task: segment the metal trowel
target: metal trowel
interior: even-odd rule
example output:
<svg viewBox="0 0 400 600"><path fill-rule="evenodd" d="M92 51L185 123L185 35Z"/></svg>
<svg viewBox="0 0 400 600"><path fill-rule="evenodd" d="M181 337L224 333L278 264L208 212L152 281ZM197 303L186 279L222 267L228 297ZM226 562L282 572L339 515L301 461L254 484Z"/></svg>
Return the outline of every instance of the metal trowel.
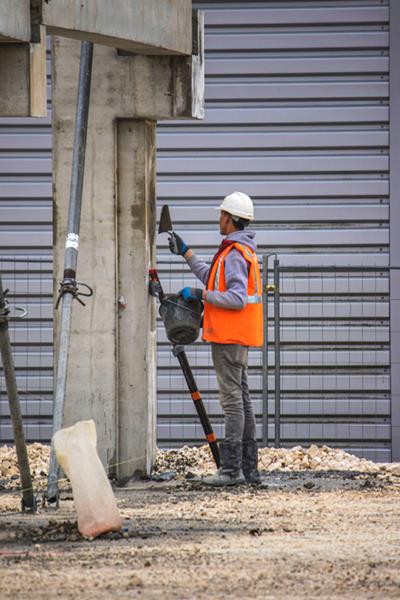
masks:
<svg viewBox="0 0 400 600"><path fill-rule="evenodd" d="M169 206L167 205L163 205L160 218L159 225L158 233L163 233L167 232L170 236L170 240L172 241L173 248L173 252L178 255L178 248L176 238L174 233L170 215Z"/></svg>

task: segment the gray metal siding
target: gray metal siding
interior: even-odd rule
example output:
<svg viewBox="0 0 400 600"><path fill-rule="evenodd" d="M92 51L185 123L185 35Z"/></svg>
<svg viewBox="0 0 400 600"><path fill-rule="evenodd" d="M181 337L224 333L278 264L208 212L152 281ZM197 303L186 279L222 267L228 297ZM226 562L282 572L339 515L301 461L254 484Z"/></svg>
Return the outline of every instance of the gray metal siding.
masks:
<svg viewBox="0 0 400 600"><path fill-rule="evenodd" d="M10 321L10 336L12 342L22 411L27 439L31 440L48 441L51 436L53 344L52 335L53 308L52 303L52 202L51 115L44 119L28 118L0 118L0 267L5 287L10 289L10 304L25 306L29 313L22 322ZM2 371L0 367L0 444L14 439L9 417L9 410ZM48 56L48 82L50 87L50 56Z"/></svg>
<svg viewBox="0 0 400 600"><path fill-rule="evenodd" d="M282 307L283 385L284 441L305 443L313 439L336 443L368 457L390 459L390 433L389 330L388 321L389 207L388 2L377 0L297 0L273 2L197 2L206 12L206 121L166 123L158 127L158 203L169 202L177 229L200 255L210 257L220 241L213 208L227 192L239 188L254 197L257 215L256 227L260 253L278 252L283 265L342 266L376 265L380 269L369 277L362 273L330 283L312 276L296 280L295 290L289 276L284 277L285 297ZM0 255L51 256L51 120L1 119L0 124ZM52 342L51 272L36 276L24 269L17 280L21 295L36 289L35 301L30 304L30 322L12 327L21 386L37 390L23 405L29 439L50 439ZM158 425L160 439L166 444L202 439L202 431L162 329L159 325ZM218 434L222 432L216 384L207 347L200 343L187 350ZM184 283L195 283L190 274L183 275L181 261L170 261L165 236L159 236L159 267L167 290L177 290ZM256 349L250 359L251 381L256 412L261 413L261 353ZM12 439L3 387L0 380L0 439ZM324 292L319 302L306 302L309 291ZM309 330L310 317L318 320Z"/></svg>
<svg viewBox="0 0 400 600"><path fill-rule="evenodd" d="M228 192L238 188L254 197L259 254L278 252L282 265L324 267L332 265L361 268L359 272L326 277L326 273L284 274L282 281L282 412L285 417L281 438L287 443L325 441L343 446L367 457L390 459L389 294L389 188L388 183L389 161L389 75L388 2L377 1L318 2L202 2L197 5L206 10L206 117L204 122L163 123L158 129L158 202L170 204L176 229L198 254L209 258L220 241L214 208ZM176 362L172 359L161 323L159 327L159 436L167 445L170 441L203 439ZM219 435L222 429L216 381L207 347L199 343L189 351L200 388ZM194 278L184 273L178 260L170 264L165 236L159 236L159 265L167 290L175 291L184 285L196 285ZM249 379L257 415L261 415L261 352L256 350L250 356ZM378 268L367 275L361 267L374 265ZM274 384L272 371L269 377L270 394Z"/></svg>

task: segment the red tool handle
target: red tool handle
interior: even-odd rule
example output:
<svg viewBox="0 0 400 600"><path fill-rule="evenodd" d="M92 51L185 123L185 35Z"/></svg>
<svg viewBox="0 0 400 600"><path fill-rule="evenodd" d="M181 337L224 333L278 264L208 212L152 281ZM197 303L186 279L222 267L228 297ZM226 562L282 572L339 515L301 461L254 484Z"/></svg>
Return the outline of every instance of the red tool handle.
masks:
<svg viewBox="0 0 400 600"><path fill-rule="evenodd" d="M149 271L150 283L150 292L153 296L158 295L161 304L164 300L165 296L161 283L159 279L157 270L155 269L150 269Z"/></svg>

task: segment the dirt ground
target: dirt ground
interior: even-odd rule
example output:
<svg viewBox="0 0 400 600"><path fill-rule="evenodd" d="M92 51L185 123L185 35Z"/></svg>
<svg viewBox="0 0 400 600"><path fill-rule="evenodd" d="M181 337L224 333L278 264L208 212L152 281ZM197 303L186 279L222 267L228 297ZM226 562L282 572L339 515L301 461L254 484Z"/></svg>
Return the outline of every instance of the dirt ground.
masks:
<svg viewBox="0 0 400 600"><path fill-rule="evenodd" d="M35 515L19 515L19 496L9 490L0 495L0 599L25 599L31 595L36 599L67 598L92 599L199 599L246 598L267 599L284 598L375 599L400 598L400 481L379 478L376 473L338 472L282 472L264 473L264 487L241 486L228 490L208 490L197 481L137 482L115 492L124 520L124 534L113 533L93 541L82 540L78 532L71 493L63 491L59 509L44 507Z"/></svg>

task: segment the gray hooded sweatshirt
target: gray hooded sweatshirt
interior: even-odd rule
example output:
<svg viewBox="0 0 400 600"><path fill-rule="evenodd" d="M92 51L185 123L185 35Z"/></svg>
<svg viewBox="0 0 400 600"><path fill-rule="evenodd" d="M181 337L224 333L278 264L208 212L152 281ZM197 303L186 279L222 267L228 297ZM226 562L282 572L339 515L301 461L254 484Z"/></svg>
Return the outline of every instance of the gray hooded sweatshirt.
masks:
<svg viewBox="0 0 400 600"><path fill-rule="evenodd" d="M218 291L207 291L206 302L221 308L236 310L242 309L247 305L248 272L248 263L241 253L234 247L225 258L225 273L226 291L222 292ZM202 283L206 286L210 270L210 266L193 254L190 258L186 259L191 270ZM255 231L242 230L229 234L226 239L238 242L247 246L252 250L256 252Z"/></svg>

